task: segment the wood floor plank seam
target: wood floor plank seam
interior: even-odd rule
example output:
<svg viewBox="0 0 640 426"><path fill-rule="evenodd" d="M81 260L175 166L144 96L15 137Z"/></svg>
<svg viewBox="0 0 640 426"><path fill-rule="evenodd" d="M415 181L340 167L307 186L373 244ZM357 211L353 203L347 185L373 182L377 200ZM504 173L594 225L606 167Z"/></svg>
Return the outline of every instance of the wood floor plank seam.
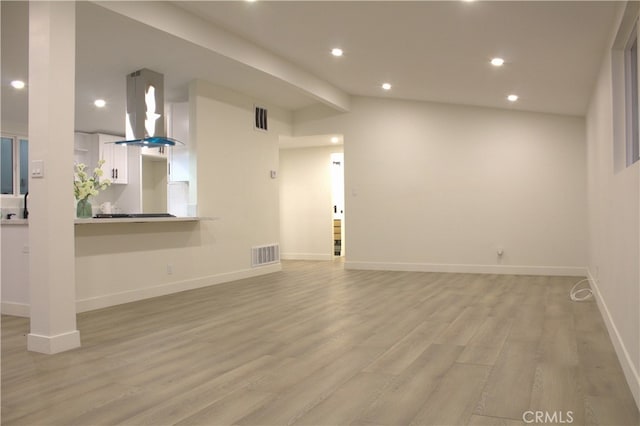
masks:
<svg viewBox="0 0 640 426"><path fill-rule="evenodd" d="M504 275L345 270L340 261L284 261L278 272L78 314L77 318L83 347L51 356L26 352L29 319L2 315L1 345L2 425L92 426L153 424L248 425L315 424L378 426L419 424L515 426L525 424L522 417L527 410L574 410L577 421L596 426L640 425L640 415L595 302L571 303L566 296L574 278Z"/></svg>

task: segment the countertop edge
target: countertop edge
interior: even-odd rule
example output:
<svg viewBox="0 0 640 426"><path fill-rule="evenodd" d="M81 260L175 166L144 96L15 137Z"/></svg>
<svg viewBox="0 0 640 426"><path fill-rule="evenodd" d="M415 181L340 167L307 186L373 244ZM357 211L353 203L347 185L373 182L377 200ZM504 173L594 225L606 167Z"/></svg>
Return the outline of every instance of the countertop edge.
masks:
<svg viewBox="0 0 640 426"><path fill-rule="evenodd" d="M213 220L217 220L219 218L209 217L147 217L145 218L101 218L75 219L75 225L98 224L128 223L145 223L168 222L193 222Z"/></svg>
<svg viewBox="0 0 640 426"><path fill-rule="evenodd" d="M154 217L150 218L108 218L98 219L94 218L84 219L74 219L74 225L120 223L143 223L166 222L187 222L208 221L217 220L220 218L214 217ZM0 223L1 226L5 226L28 225L28 219L2 219Z"/></svg>
<svg viewBox="0 0 640 426"><path fill-rule="evenodd" d="M2 218L1 223L2 226L7 225L28 225L28 219L3 219Z"/></svg>

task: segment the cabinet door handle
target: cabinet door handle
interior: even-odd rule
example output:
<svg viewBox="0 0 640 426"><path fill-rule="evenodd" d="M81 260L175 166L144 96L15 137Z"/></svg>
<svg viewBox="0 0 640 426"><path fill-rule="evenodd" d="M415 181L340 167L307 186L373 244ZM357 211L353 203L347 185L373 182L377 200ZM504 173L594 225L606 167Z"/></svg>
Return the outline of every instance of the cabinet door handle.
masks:
<svg viewBox="0 0 640 426"><path fill-rule="evenodd" d="M112 175L112 179L115 179L115 169L112 168L111 175Z"/></svg>
<svg viewBox="0 0 640 426"><path fill-rule="evenodd" d="M115 172L115 178L118 179L118 170L116 167Z"/></svg>

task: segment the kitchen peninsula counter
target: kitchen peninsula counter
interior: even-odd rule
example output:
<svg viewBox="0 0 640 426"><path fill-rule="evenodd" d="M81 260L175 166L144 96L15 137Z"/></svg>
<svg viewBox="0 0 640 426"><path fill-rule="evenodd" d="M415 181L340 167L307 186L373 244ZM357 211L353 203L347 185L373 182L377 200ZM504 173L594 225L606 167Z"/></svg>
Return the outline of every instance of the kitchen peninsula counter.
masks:
<svg viewBox="0 0 640 426"><path fill-rule="evenodd" d="M214 220L217 218L209 217L116 217L112 218L97 218L75 219L74 223L77 225L98 224L128 223L146 223L169 222L196 222L210 220Z"/></svg>
<svg viewBox="0 0 640 426"><path fill-rule="evenodd" d="M9 225L28 225L28 219L3 219L1 220L1 224L2 226Z"/></svg>
<svg viewBox="0 0 640 426"><path fill-rule="evenodd" d="M74 221L75 225L121 223L146 223L169 222L190 222L209 221L219 219L212 217L119 217L115 218L98 218L76 219ZM28 219L2 219L0 223L3 226L28 225Z"/></svg>

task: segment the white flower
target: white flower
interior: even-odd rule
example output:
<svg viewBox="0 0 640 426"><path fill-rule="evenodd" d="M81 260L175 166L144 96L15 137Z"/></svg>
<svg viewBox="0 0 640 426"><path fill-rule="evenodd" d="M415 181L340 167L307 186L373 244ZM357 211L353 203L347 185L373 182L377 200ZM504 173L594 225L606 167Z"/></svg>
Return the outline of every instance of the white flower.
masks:
<svg viewBox="0 0 640 426"><path fill-rule="evenodd" d="M74 188L74 195L77 200L85 199L90 196L94 196L98 195L99 191L107 188L111 183L110 179L99 180L103 173L100 167L104 164L104 160L100 160L97 166L93 171L93 173L90 177L86 172L86 165L82 163L79 163L74 166L75 171Z"/></svg>

